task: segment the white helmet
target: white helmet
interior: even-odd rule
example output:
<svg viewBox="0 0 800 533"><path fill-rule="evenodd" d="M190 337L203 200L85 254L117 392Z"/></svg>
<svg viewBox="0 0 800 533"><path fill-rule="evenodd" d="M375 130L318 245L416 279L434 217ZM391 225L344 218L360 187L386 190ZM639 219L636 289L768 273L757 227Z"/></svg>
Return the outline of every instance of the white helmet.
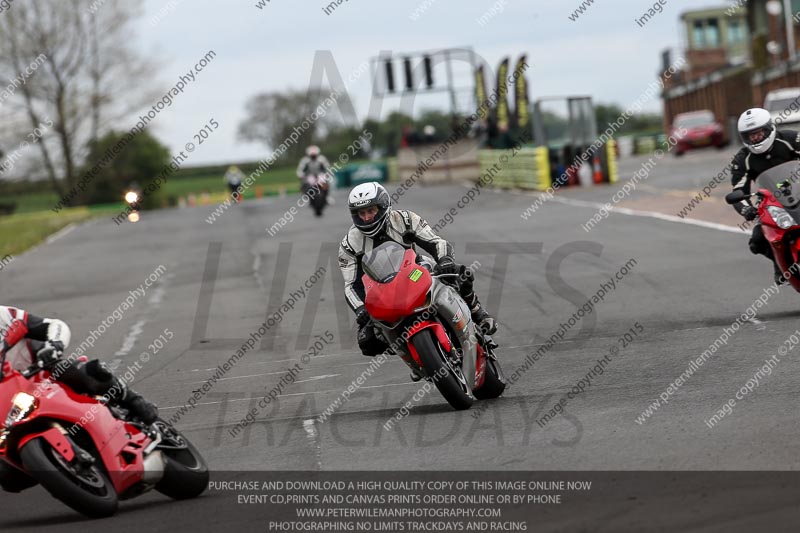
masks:
<svg viewBox="0 0 800 533"><path fill-rule="evenodd" d="M354 225L365 235L369 237L373 237L383 230L388 220L389 213L391 212L391 200L389 195L385 188L380 184L376 182L369 182L358 185L351 190L348 200L348 205ZM358 215L358 211L370 207L376 207L377 211L375 215L370 221L366 222Z"/></svg>
<svg viewBox="0 0 800 533"><path fill-rule="evenodd" d="M761 154L770 150L775 140L777 132L771 116L767 110L760 108L752 108L744 112L740 117L738 123L738 129L740 137L744 145L754 154Z"/></svg>
<svg viewBox="0 0 800 533"><path fill-rule="evenodd" d="M319 156L320 154L320 150L318 146L314 145L311 145L307 147L306 151L306 155L311 158L315 158Z"/></svg>

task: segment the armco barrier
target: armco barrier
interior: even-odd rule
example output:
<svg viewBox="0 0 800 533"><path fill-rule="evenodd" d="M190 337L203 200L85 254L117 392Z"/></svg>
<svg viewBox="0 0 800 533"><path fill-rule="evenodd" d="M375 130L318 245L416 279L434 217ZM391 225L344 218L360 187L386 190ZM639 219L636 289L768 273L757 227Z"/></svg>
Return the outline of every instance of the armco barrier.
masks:
<svg viewBox="0 0 800 533"><path fill-rule="evenodd" d="M486 176L494 169L492 185L496 187L536 190L545 190L550 186L551 180L547 148L539 148L524 148L517 151L509 150L480 150L479 157L481 176Z"/></svg>
<svg viewBox="0 0 800 533"><path fill-rule="evenodd" d="M605 171L607 175L607 181L610 183L616 183L618 180L618 173L619 175L617 157L616 142L612 138L606 145L606 150Z"/></svg>
<svg viewBox="0 0 800 533"><path fill-rule="evenodd" d="M453 144L442 143L400 148L398 152L398 172L400 181L410 180L414 183L431 184L478 180L480 173L480 167L478 157L478 141L471 139L463 139Z"/></svg>
<svg viewBox="0 0 800 533"><path fill-rule="evenodd" d="M550 149L543 147L525 148L516 151L510 150L480 150L479 157L482 177L488 175L494 167L492 185L501 188L511 188L543 191L548 189L559 176L553 174L563 168L563 164L555 168L551 165L550 156ZM586 185L590 185L595 182L594 175L603 175L598 179L603 183L615 183L618 178L618 171L615 142L611 140L596 153L597 161L593 156L585 163L587 175Z"/></svg>

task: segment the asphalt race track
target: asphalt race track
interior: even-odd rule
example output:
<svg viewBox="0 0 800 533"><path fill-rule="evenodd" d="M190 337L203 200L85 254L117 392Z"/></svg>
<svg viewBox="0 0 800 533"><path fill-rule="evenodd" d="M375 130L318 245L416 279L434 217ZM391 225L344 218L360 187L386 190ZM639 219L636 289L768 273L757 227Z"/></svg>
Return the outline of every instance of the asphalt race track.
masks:
<svg viewBox="0 0 800 533"><path fill-rule="evenodd" d="M434 390L388 432L383 426L419 389L400 360L388 360L325 422L317 418L372 363L356 349L352 314L343 304L335 251L349 224L341 190L321 221L307 208L271 238L266 232L298 199L293 197L267 199L234 206L212 225L204 221L215 206L146 213L140 222L117 226L108 218L82 225L16 259L0 276L5 302L42 315L61 317L71 325L74 349L162 264L158 280L97 339L91 354L134 376L134 387L159 404L163 417L173 417L236 350L323 266L326 271L232 369L217 380L176 424L204 453L213 471L472 470L798 470L797 375L800 369L790 336L798 329L800 296L788 287L775 294L722 345L647 418L637 418L773 283L770 264L747 249L747 236L714 225L733 227L742 221L722 200L728 180L693 210L690 224L675 216L728 162L733 149L665 157L620 205L638 214L612 213L588 232L581 228L647 158L621 160L621 180L616 185L560 192L525 221L521 216L536 195L486 190L462 209L440 233L453 243L460 263L478 262L476 291L500 322L501 363L508 377L604 285L615 284L567 333L476 418L473 411L454 412ZM156 493L122 504L116 518L89 524L38 487L20 495L0 494L0 531L180 531L181 517L200 516L212 523L215 495L176 504ZM467 185L414 187L398 202L435 224L469 191ZM293 383L281 387L278 399L257 413L256 422L232 437L231 432L258 400L269 393L295 364L302 366ZM740 527L764 515L791 517L793 499L776 495L769 508L755 506L733 518ZM780 361L712 428L706 423L775 354ZM606 356L607 362L557 416L541 425L536 423ZM541 518L553 531L582 523L575 513ZM595 508L609 532L627 515ZM663 517L665 524L684 525L690 510ZM175 335L159 349L149 348L166 330ZM302 358L317 341L325 346L304 363ZM719 500L720 513L731 501Z"/></svg>

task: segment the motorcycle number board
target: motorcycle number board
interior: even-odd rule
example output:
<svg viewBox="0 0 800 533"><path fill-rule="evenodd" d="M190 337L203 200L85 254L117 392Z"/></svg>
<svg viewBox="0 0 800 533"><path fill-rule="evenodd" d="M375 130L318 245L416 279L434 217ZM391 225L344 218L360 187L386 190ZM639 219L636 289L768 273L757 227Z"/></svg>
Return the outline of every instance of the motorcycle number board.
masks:
<svg viewBox="0 0 800 533"><path fill-rule="evenodd" d="M423 273L420 269L416 268L408 276L411 281L416 282L422 277Z"/></svg>

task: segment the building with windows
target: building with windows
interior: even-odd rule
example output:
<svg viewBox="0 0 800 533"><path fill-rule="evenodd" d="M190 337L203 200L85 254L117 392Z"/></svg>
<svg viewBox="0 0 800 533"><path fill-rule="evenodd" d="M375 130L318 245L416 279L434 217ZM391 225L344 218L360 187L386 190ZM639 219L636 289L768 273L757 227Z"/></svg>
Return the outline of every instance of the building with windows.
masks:
<svg viewBox="0 0 800 533"><path fill-rule="evenodd" d="M667 130L677 114L706 109L711 110L719 121L727 126L729 138L736 139L736 119L746 108L765 105L766 98L772 91L785 90L786 94L796 93L800 88L800 0L734 0L726 7L692 10L681 15L687 67L681 74L666 81L662 96L664 104L664 123ZM669 52L662 55L662 66L668 62Z"/></svg>
<svg viewBox="0 0 800 533"><path fill-rule="evenodd" d="M748 27L747 14L745 9L733 7L694 10L685 12L681 16L685 35L686 57L688 65L686 79L698 78L725 67L746 64L750 59L750 33Z"/></svg>
<svg viewBox="0 0 800 533"><path fill-rule="evenodd" d="M769 0L749 0L747 6L747 18L752 37L752 49L753 63L756 68L762 68L769 67L794 58L796 50L800 50L800 0L772 0L773 7L782 7L780 11L775 10L771 12L768 8ZM773 43L771 48L768 43ZM790 11L786 12L787 7Z"/></svg>

